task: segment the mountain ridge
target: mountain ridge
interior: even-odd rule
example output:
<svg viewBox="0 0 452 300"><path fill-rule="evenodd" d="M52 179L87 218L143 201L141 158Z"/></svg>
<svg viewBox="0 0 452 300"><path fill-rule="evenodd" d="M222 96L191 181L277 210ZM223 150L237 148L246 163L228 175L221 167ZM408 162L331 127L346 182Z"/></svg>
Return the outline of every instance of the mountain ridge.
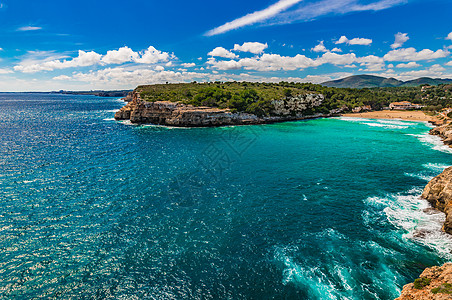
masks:
<svg viewBox="0 0 452 300"><path fill-rule="evenodd" d="M329 81L320 84L328 87L345 88L365 88L388 87L413 87L427 84L431 85L448 84L452 83L452 79L431 78L427 77L423 77L412 80L407 81L403 81L393 78L389 78L372 75L355 75L347 77L341 79Z"/></svg>

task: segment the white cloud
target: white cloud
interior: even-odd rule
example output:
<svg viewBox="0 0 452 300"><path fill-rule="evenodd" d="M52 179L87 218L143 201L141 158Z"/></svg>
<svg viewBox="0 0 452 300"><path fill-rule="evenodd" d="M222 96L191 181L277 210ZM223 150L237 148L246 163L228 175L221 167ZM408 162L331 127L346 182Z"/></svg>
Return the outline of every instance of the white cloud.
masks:
<svg viewBox="0 0 452 300"><path fill-rule="evenodd" d="M317 59L312 59L303 55L299 54L295 56L283 56L276 54L264 54L259 57L249 58L245 58L238 60L218 61L214 58L209 58L207 62L210 65L215 69L222 70L235 70L240 69L262 71L275 71L282 70L286 71L301 70L311 67L317 67L326 64L330 64L338 66L343 66L350 65L357 63L365 67L369 70L377 71L384 69L384 62L383 58L372 55L361 57L357 57L355 53L339 54L331 52L327 52Z"/></svg>
<svg viewBox="0 0 452 300"><path fill-rule="evenodd" d="M395 34L395 40L393 44L391 46L392 49L394 49L402 47L405 42L409 40L408 34L407 33L403 33L399 32L400 33Z"/></svg>
<svg viewBox="0 0 452 300"><path fill-rule="evenodd" d="M345 43L349 45L371 45L373 41L371 40L373 39L361 38L354 38L350 40L345 36L341 36L339 40L334 43L337 44L341 44Z"/></svg>
<svg viewBox="0 0 452 300"><path fill-rule="evenodd" d="M0 68L0 74L9 74L14 73L13 71L8 69Z"/></svg>
<svg viewBox="0 0 452 300"><path fill-rule="evenodd" d="M334 43L337 44L341 44L346 43L348 42L348 38L345 36L341 36L339 40Z"/></svg>
<svg viewBox="0 0 452 300"><path fill-rule="evenodd" d="M182 63L181 65L186 68L189 68L194 67L197 65L194 63Z"/></svg>
<svg viewBox="0 0 452 300"><path fill-rule="evenodd" d="M452 61L449 61L449 62L444 65L448 66L452 66Z"/></svg>
<svg viewBox="0 0 452 300"><path fill-rule="evenodd" d="M301 6L302 0L281 0L276 3L263 10L254 12L220 26L211 30L206 33L207 37L220 34L233 30L258 23L265 23L265 25L274 25L287 24L297 22L309 21L321 16L333 14L345 14L353 12L370 11L377 11L386 9L398 5L404 4L408 0L380 0L365 4L359 4L357 0L325 0L313 2L308 2ZM295 9L289 9L296 5Z"/></svg>
<svg viewBox="0 0 452 300"><path fill-rule="evenodd" d="M415 62L410 62L408 63L404 63L406 64L402 63L397 65L396 67L399 68L413 68L420 67L421 65Z"/></svg>
<svg viewBox="0 0 452 300"><path fill-rule="evenodd" d="M217 47L207 54L210 56L215 57L229 58L233 59L238 57L237 55L226 49L222 47Z"/></svg>
<svg viewBox="0 0 452 300"><path fill-rule="evenodd" d="M331 50L333 52L342 52L342 49L336 47Z"/></svg>
<svg viewBox="0 0 452 300"><path fill-rule="evenodd" d="M268 48L268 44L266 42L265 44L257 42L246 42L242 45L236 44L235 43L233 51L249 52L255 54L261 54L264 50Z"/></svg>
<svg viewBox="0 0 452 300"><path fill-rule="evenodd" d="M285 56L281 56L277 54L264 54L260 57L250 58L244 58L237 61L232 60L230 61L217 61L213 58L209 59L207 63L211 65L216 69L221 70L230 70L241 69L261 71L273 71L284 70L288 71L291 70L304 69L308 67L313 67L318 65L314 60L303 55L299 54L293 57Z"/></svg>
<svg viewBox="0 0 452 300"><path fill-rule="evenodd" d="M446 69L439 65L440 64L436 64L424 70L421 70L411 71L400 73L395 77L401 80L410 80L415 79L421 77L428 77L439 78L452 77L449 73L449 75L446 75L442 72Z"/></svg>
<svg viewBox="0 0 452 300"><path fill-rule="evenodd" d="M93 66L93 65L120 64L131 62L142 64L154 64L160 62L166 62L171 58L175 58L175 56L166 52L160 51L151 46L143 52L138 53L127 47L122 47L117 50L109 50L104 56L93 51L87 52L79 50L77 57L71 59L61 60L61 58L67 58L67 56L62 56L51 59L50 53L43 53L49 55L49 57L43 59L39 59L38 56L44 56L39 52L30 52L30 54L33 58L28 57L15 66L14 70L26 73L34 73L42 71L52 71L58 69Z"/></svg>
<svg viewBox="0 0 452 300"><path fill-rule="evenodd" d="M307 2L303 5L299 5L296 9L284 12L279 14L270 22L266 25L275 25L299 22L310 21L322 16L329 15L340 15L354 12L369 11L377 11L387 9L394 6L406 3L408 0L384 0L376 1L366 4L359 4L357 0L321 0L323 1Z"/></svg>
<svg viewBox="0 0 452 300"><path fill-rule="evenodd" d="M450 32L446 38L447 40L451 40L452 42L452 32Z"/></svg>
<svg viewBox="0 0 452 300"><path fill-rule="evenodd" d="M16 30L19 31L35 31L43 29L41 28L43 27L31 26L23 26L25 27L21 27Z"/></svg>
<svg viewBox="0 0 452 300"><path fill-rule="evenodd" d="M91 52L87 52L80 50L78 56L70 60L54 60L35 63L27 61L23 61L18 65L14 66L14 70L26 73L35 73L41 71L52 71L56 69L62 69L74 67L80 67L91 66L96 64L100 64L102 55L96 53L92 51Z"/></svg>
<svg viewBox="0 0 452 300"><path fill-rule="evenodd" d="M328 52L328 51L324 45L324 41L321 41L320 43L313 48L311 50L315 52Z"/></svg>
<svg viewBox="0 0 452 300"><path fill-rule="evenodd" d="M141 57L138 58L134 60L134 62L144 64L153 64L159 62L165 62L169 60L170 59L175 59L176 57L172 54L158 50L155 47L151 46L143 52L140 52Z"/></svg>
<svg viewBox="0 0 452 300"><path fill-rule="evenodd" d="M236 29L249 25L264 21L272 17L285 10L302 1L303 0L280 0L274 4L263 10L257 11L253 13L248 14L242 17L227 23L211 30L206 33L207 36L211 36L220 34Z"/></svg>
<svg viewBox="0 0 452 300"><path fill-rule="evenodd" d="M57 80L66 81L71 80L71 77L70 77L66 75L61 75L59 76L53 77L53 80Z"/></svg>
<svg viewBox="0 0 452 300"><path fill-rule="evenodd" d="M408 62L413 61L430 60L447 57L450 53L445 50L441 50L433 51L429 49L424 49L418 52L417 52L415 48L403 48L399 49L393 50L387 53L383 58L387 61L406 61Z"/></svg>
<svg viewBox="0 0 452 300"><path fill-rule="evenodd" d="M139 56L139 54L128 47L126 46L122 47L117 50L111 50L107 51L107 54L102 57L101 61L106 64L120 64L137 60Z"/></svg>
<svg viewBox="0 0 452 300"><path fill-rule="evenodd" d="M156 65L155 70L160 72L165 70L166 69L162 66L157 66Z"/></svg>

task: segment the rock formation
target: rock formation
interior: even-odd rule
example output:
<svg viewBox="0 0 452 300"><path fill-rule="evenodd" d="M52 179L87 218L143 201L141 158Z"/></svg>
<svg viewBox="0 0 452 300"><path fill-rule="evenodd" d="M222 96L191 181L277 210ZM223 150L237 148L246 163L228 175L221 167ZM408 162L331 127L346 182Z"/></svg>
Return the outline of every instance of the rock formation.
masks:
<svg viewBox="0 0 452 300"><path fill-rule="evenodd" d="M441 174L434 178L428 183L423 192L422 197L430 202L432 206L446 214L446 220L443 226L443 230L448 233L452 235L452 167L448 167L450 168L445 169Z"/></svg>
<svg viewBox="0 0 452 300"><path fill-rule="evenodd" d="M452 263L447 263L440 267L437 266L425 269L418 279L413 283L408 284L404 286L400 297L395 300L435 300L452 299Z"/></svg>
<svg viewBox="0 0 452 300"><path fill-rule="evenodd" d="M450 123L448 124L442 125L440 124L436 127L431 130L430 129L430 134L440 136L444 143L445 144L451 146L452 146L452 123ZM436 125L438 125L438 123L433 124Z"/></svg>
<svg viewBox="0 0 452 300"><path fill-rule="evenodd" d="M197 107L177 102L162 101L150 102L142 100L138 92L134 92L123 100L130 102L115 114L115 120L129 120L133 123L140 124L153 124L184 127L208 127L234 125L239 125L260 124L304 119L323 116L324 115L303 115L303 112L307 109L320 106L324 99L323 95L317 94L298 95L293 97L287 97L283 99L273 101L274 109L271 117L259 117L255 115L241 112L233 112L229 109L223 109L208 107Z"/></svg>

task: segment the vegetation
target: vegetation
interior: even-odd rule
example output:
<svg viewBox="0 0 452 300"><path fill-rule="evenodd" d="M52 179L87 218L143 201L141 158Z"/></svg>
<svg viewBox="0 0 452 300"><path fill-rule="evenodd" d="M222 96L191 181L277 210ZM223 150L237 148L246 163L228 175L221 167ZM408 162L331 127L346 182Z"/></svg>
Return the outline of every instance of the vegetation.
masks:
<svg viewBox="0 0 452 300"><path fill-rule="evenodd" d="M362 106L369 106L374 110L380 110L389 106L391 102L409 101L413 103L425 105L425 111L437 111L447 107L452 107L452 84L445 84L437 86L398 87L368 88L355 89L351 88L337 88L308 83L291 83L287 82L273 83L229 82L222 82L200 83L191 83L147 85L136 88L145 101L178 101L196 106L205 106L223 108L229 108L236 111L253 113L260 116L269 115L272 109L272 100L281 99L307 93L321 93L326 97L322 105L313 109L308 113L325 113L333 109L341 108L345 111Z"/></svg>
<svg viewBox="0 0 452 300"><path fill-rule="evenodd" d="M432 293L435 294L441 293L442 294L452 294L452 284L448 283L443 283L442 285L438 287L431 290Z"/></svg>
<svg viewBox="0 0 452 300"><path fill-rule="evenodd" d="M452 79L436 79L424 77L413 80L407 81L402 81L392 78L387 78L378 76L366 75L356 75L333 81L324 82L323 85L330 87L347 88L363 88L386 87L415 87L426 84L431 85L450 84L452 83Z"/></svg>
<svg viewBox="0 0 452 300"><path fill-rule="evenodd" d="M423 277L416 279L414 282L414 288L417 289L422 289L430 284L431 280L430 278Z"/></svg>

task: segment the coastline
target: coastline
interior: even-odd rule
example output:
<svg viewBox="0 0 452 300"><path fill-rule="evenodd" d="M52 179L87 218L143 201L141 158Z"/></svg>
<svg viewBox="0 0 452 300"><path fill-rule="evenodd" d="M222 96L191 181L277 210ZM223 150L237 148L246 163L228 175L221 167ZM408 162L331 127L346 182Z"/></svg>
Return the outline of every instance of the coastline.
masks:
<svg viewBox="0 0 452 300"><path fill-rule="evenodd" d="M390 120L397 119L409 121L428 122L433 122L437 119L435 117L426 115L423 111L410 111L388 110L384 110L382 111L375 111L360 113L353 113L341 114L342 117L360 118L373 119L388 119Z"/></svg>

